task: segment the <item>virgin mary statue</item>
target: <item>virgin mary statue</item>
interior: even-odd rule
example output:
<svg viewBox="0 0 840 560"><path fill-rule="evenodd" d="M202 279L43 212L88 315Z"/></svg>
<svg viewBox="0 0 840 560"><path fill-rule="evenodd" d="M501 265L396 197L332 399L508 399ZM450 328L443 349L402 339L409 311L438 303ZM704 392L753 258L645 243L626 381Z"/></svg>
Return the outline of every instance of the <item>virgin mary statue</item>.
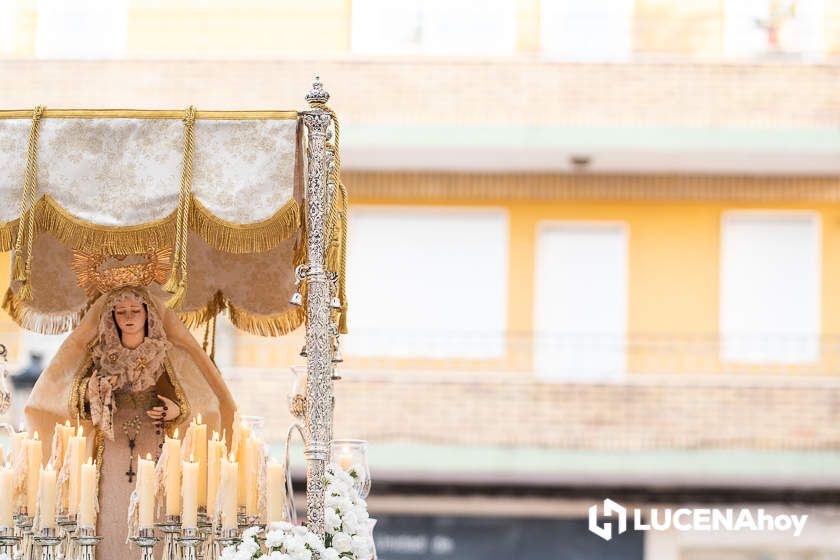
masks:
<svg viewBox="0 0 840 560"><path fill-rule="evenodd" d="M69 419L80 424L89 436L88 452L99 464L99 511L97 533L104 538L97 551L98 558L115 559L126 553L127 515L131 494L136 484L136 460L138 456L158 455L165 436L200 414L209 429L219 431L232 425L235 409L235 403L218 370L176 314L148 290L142 274L119 274L115 267L99 284L100 294L87 311L80 323L65 341L34 387L25 411L30 428L36 430L50 441L55 425Z"/></svg>

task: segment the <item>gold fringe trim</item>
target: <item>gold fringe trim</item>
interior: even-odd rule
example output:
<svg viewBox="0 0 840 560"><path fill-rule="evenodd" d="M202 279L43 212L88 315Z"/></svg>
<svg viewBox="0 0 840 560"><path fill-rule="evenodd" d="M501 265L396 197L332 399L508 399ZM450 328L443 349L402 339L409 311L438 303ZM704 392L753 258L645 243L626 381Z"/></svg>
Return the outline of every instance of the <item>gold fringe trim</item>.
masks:
<svg viewBox="0 0 840 560"><path fill-rule="evenodd" d="M224 313L236 327L251 334L269 337L283 336L293 331L302 325L305 319L305 309L295 306L281 313L270 315L260 315L245 310L233 304L220 291L214 296L204 307L188 312L178 312L179 316L188 328L196 328L207 323L214 317L220 313Z"/></svg>
<svg viewBox="0 0 840 560"><path fill-rule="evenodd" d="M28 330L42 334L61 334L69 331L77 326L88 307L86 303L81 309L65 313L47 313L34 310L14 292L12 288L8 288L2 303L2 307L9 315L16 324Z"/></svg>
<svg viewBox="0 0 840 560"><path fill-rule="evenodd" d="M156 110L134 109L45 109L42 118L124 118L181 119L184 115L183 110ZM241 111L207 110L196 111L195 119L236 120L262 119L271 120L275 119L290 120L299 118L297 111L289 110L263 110ZM0 119L11 118L32 118L33 110L28 110L0 110Z"/></svg>
<svg viewBox="0 0 840 560"><path fill-rule="evenodd" d="M189 217L190 228L209 244L220 251L238 254L264 252L275 248L298 230L300 226L298 202L293 198L288 201L275 213L264 220L249 224L236 224L217 217L193 196L193 207Z"/></svg>
<svg viewBox="0 0 840 560"><path fill-rule="evenodd" d="M164 218L143 224L128 226L112 226L98 225L73 216L48 195L44 195L36 205L35 220L39 231L49 232L66 245L74 249L101 247L118 254L128 254L144 252L150 247L165 247L173 244L175 235L175 212ZM294 198L286 202L276 213L264 220L250 224L236 224L217 217L194 197L191 202L194 211L190 215L190 230L194 231L206 242L219 251L240 254L270 251L297 232L300 226L300 206ZM19 219L0 225L0 251L6 252L12 249L16 240Z"/></svg>

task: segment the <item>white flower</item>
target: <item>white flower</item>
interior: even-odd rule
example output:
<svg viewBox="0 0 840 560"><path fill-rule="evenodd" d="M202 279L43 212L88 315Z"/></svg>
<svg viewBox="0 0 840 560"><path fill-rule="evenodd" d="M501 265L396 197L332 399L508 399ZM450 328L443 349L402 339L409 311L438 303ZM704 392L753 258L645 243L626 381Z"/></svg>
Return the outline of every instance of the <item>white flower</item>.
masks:
<svg viewBox="0 0 840 560"><path fill-rule="evenodd" d="M269 560L291 560L291 558L288 554L282 553L278 551L274 551L268 556Z"/></svg>
<svg viewBox="0 0 840 560"><path fill-rule="evenodd" d="M270 530L266 535L266 546L269 548L275 548L281 546L285 537L285 533L281 531L277 530Z"/></svg>
<svg viewBox="0 0 840 560"><path fill-rule="evenodd" d="M276 522L271 524L270 529L273 530L285 532L288 532L292 530L293 526L291 523L284 521Z"/></svg>
<svg viewBox="0 0 840 560"><path fill-rule="evenodd" d="M346 513L342 518L343 530L349 534L354 535L358 533L360 529L360 523L357 516L355 512L351 510Z"/></svg>
<svg viewBox="0 0 840 560"><path fill-rule="evenodd" d="M370 539L365 536L353 536L351 540L351 552L358 558L363 558L369 556L371 552L371 548Z"/></svg>
<svg viewBox="0 0 840 560"><path fill-rule="evenodd" d="M308 531L304 538L305 543L314 551L322 551L324 548L324 543L323 539L316 534Z"/></svg>
<svg viewBox="0 0 840 560"><path fill-rule="evenodd" d="M336 506L342 516L346 514L352 510L354 506L349 498L343 496L338 499Z"/></svg>
<svg viewBox="0 0 840 560"><path fill-rule="evenodd" d="M328 533L334 533L340 529L342 524L342 520L341 519L334 509L326 509L325 514L325 528Z"/></svg>
<svg viewBox="0 0 840 560"><path fill-rule="evenodd" d="M237 552L236 547L232 546L228 546L223 549L221 556L221 560L234 560L236 556Z"/></svg>
<svg viewBox="0 0 840 560"><path fill-rule="evenodd" d="M300 536L295 535L291 535L286 538L285 543L285 547L288 553L291 554L296 551L301 550L305 548L305 544L303 538Z"/></svg>
<svg viewBox="0 0 840 560"><path fill-rule="evenodd" d="M351 549L351 536L343 532L337 532L333 537L332 542L332 546L340 553L349 552Z"/></svg>
<svg viewBox="0 0 840 560"><path fill-rule="evenodd" d="M320 560L339 560L339 552L334 548L330 547L325 549L320 556Z"/></svg>
<svg viewBox="0 0 840 560"><path fill-rule="evenodd" d="M242 540L251 540L255 538L261 531L260 527L250 527L245 529L242 535Z"/></svg>
<svg viewBox="0 0 840 560"><path fill-rule="evenodd" d="M297 550L290 554L291 560L312 560L312 553L309 549L303 548L304 549Z"/></svg>

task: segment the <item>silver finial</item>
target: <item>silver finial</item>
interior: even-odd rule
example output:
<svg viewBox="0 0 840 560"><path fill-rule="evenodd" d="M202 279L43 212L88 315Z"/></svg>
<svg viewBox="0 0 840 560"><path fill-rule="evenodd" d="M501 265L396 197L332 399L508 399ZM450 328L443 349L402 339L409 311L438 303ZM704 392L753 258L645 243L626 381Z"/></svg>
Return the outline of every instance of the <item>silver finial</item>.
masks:
<svg viewBox="0 0 840 560"><path fill-rule="evenodd" d="M330 95L324 88L319 76L316 76L311 88L305 97L306 101L311 104L316 103L321 103L325 104L329 99Z"/></svg>

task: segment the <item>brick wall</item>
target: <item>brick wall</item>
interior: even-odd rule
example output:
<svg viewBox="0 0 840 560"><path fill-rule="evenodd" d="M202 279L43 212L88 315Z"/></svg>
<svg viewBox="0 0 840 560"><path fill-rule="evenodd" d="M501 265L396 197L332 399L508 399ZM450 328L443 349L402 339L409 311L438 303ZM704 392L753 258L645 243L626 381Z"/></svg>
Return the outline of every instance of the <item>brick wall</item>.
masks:
<svg viewBox="0 0 840 560"><path fill-rule="evenodd" d="M461 376L442 373L419 374L403 373L386 375L348 373L336 386L336 437L362 438L380 442L403 441L442 444L462 444L484 446L607 449L702 448L817 449L840 449L840 381L772 378L653 378L617 383L590 384L541 382L531 377L496 375ZM267 437L280 439L291 419L286 410L286 395L291 382L288 374L253 370L233 376L229 382L243 412L268 417Z"/></svg>

